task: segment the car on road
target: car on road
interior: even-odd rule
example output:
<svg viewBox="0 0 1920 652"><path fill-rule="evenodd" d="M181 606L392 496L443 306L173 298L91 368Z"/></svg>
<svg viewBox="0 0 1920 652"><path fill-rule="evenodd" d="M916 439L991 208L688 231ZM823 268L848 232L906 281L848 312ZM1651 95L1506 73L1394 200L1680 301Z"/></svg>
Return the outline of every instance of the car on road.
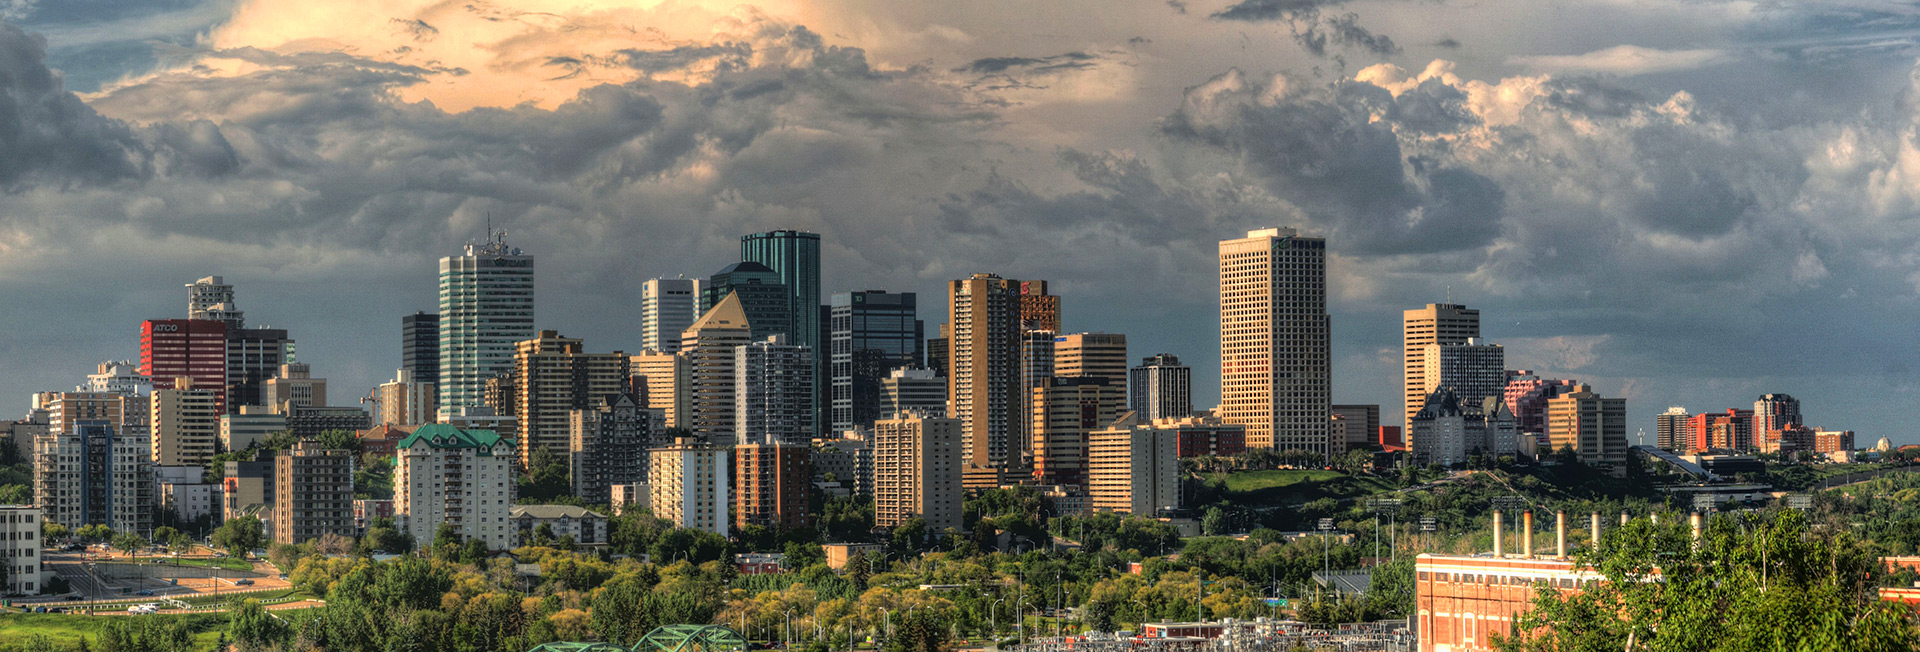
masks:
<svg viewBox="0 0 1920 652"><path fill-rule="evenodd" d="M241 579L234 582L235 586L244 586L253 585L254 581L250 579Z"/></svg>
<svg viewBox="0 0 1920 652"><path fill-rule="evenodd" d="M85 597L81 595L75 594L70 595L66 595L61 599L68 601L80 601L85 599Z"/></svg>
<svg viewBox="0 0 1920 652"><path fill-rule="evenodd" d="M135 595L144 596L151 596L155 595L153 590L142 590L135 593Z"/></svg>

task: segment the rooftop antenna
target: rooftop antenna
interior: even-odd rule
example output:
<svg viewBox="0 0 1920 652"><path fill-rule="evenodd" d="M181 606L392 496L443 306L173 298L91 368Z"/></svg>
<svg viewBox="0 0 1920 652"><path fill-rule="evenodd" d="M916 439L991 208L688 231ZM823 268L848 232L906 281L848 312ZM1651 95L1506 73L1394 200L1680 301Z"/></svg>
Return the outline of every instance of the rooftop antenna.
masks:
<svg viewBox="0 0 1920 652"><path fill-rule="evenodd" d="M1451 287L1449 283L1446 287L1447 299L1447 303L1451 305L1452 304L1451 295Z"/></svg>

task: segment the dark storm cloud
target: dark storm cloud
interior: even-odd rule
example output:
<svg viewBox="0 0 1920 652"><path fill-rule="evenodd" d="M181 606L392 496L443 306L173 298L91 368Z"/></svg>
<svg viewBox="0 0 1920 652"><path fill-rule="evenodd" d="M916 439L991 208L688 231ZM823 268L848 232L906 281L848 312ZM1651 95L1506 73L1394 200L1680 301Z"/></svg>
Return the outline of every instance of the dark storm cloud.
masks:
<svg viewBox="0 0 1920 652"><path fill-rule="evenodd" d="M60 79L45 65L45 40L10 24L0 23L0 185L11 186L39 182L59 185L80 182L104 182L144 175L149 167L146 144L139 141L125 125L102 117L64 88Z"/></svg>
<svg viewBox="0 0 1920 652"><path fill-rule="evenodd" d="M1089 53L1075 51L1044 57L993 57L977 59L965 66L955 69L955 72L966 72L985 75L1004 74L1017 69L1040 73L1082 69L1093 67L1099 58Z"/></svg>
<svg viewBox="0 0 1920 652"><path fill-rule="evenodd" d="M1199 87L1207 92L1189 92L1187 104L1164 122L1163 130L1175 139L1208 145L1241 156L1267 183L1274 194L1296 204L1359 254L1437 252L1487 246L1499 232L1505 197L1498 185L1477 173L1441 159L1410 157L1403 149L1395 128L1455 131L1479 122L1457 106L1463 97L1455 89L1426 85L1399 98L1372 84L1345 83L1271 106L1250 100L1256 92L1237 70ZM1402 121L1373 120L1379 112Z"/></svg>
<svg viewBox="0 0 1920 652"><path fill-rule="evenodd" d="M1209 16L1214 20L1248 22L1279 22L1287 25L1295 42L1315 56L1328 56L1329 45L1354 48L1380 56L1398 54L1401 50L1388 35L1373 32L1360 24L1356 13L1327 13L1328 8L1345 4L1347 0L1242 0Z"/></svg>

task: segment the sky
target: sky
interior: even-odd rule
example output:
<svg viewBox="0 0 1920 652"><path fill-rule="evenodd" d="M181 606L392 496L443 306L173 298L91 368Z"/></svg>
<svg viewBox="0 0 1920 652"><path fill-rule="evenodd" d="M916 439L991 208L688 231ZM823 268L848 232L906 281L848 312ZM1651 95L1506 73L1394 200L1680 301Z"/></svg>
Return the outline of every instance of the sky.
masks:
<svg viewBox="0 0 1920 652"><path fill-rule="evenodd" d="M1482 310L1484 336L1507 347L1508 366L1586 382L1603 395L1628 398L1630 438L1672 404L1698 412L1744 407L1770 391L1798 396L1809 425L1913 444L1920 270L1920 8L1875 0L1776 2L1698 0L1045 0L498 1L0 0L0 355L0 388L24 414L30 392L74 386L101 360L136 358L141 320L185 317L185 283L216 273L234 284L250 325L288 328L338 404L351 403L399 366L399 318L436 307L436 260L479 238L489 222L538 259L538 327L585 339L589 351L638 349L640 283L657 276L703 277L738 259L738 235L783 227L822 233L826 290L914 290L939 307L945 281L978 272L1052 281L1069 331L1126 332L1135 358L1167 351L1193 366L1198 407L1218 401L1217 241L1280 225L1328 238L1335 403L1381 403L1384 423L1399 422L1400 311L1449 299Z"/></svg>

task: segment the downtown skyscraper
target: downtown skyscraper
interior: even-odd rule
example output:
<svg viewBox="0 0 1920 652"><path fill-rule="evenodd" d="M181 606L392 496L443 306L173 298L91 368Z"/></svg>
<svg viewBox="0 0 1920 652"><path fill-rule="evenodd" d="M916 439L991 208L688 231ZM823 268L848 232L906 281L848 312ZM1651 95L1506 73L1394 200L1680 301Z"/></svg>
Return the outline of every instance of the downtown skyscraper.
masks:
<svg viewBox="0 0 1920 652"><path fill-rule="evenodd" d="M913 293L893 293L881 290L834 293L830 302L828 372L830 383L828 390L830 430L820 434L834 434L855 428L871 426L874 421L885 417L883 384L894 370L920 366L924 356L924 323L917 318L917 295Z"/></svg>
<svg viewBox="0 0 1920 652"><path fill-rule="evenodd" d="M1446 346L1467 344L1469 340L1480 337L1480 312L1463 305L1445 303L1441 304L1428 304L1422 309L1403 311L1403 383L1404 405L1403 422L1410 427L1412 418L1426 403L1428 394L1436 388L1435 379L1429 377L1429 346L1436 345ZM1476 394L1471 400L1478 402L1480 396Z"/></svg>
<svg viewBox="0 0 1920 652"><path fill-rule="evenodd" d="M948 394L952 418L959 421L962 449L967 465L977 469L1003 469L1020 458L1015 437L1027 434L1016 429L1027 420L1019 412L1027 404L1020 395L1021 282L981 272L966 279L949 281L949 363Z"/></svg>
<svg viewBox="0 0 1920 652"><path fill-rule="evenodd" d="M517 343L535 337L535 258L507 245L504 232L489 232L487 242L467 245L462 255L441 258L439 268L440 339L439 354L439 405L443 408L483 406L487 380L512 368Z"/></svg>
<svg viewBox="0 0 1920 652"><path fill-rule="evenodd" d="M675 278L657 278L646 281L643 285L641 301L641 321L642 351L673 353L678 351L680 335L700 316L701 281L697 279Z"/></svg>
<svg viewBox="0 0 1920 652"><path fill-rule="evenodd" d="M1274 228L1250 231L1245 238L1219 242L1221 309L1221 418L1230 423L1245 424L1248 447L1301 450L1326 456L1329 452L1330 376L1330 318L1326 309L1326 246L1324 238L1299 236L1293 229Z"/></svg>
<svg viewBox="0 0 1920 652"><path fill-rule="evenodd" d="M825 310L822 302L820 236L815 233L793 230L776 230L741 236L741 260L764 265L774 271L787 291L791 323L788 333L792 344L804 346L814 353L813 372L814 410L812 433L822 433L828 422L829 405L827 388L830 384L826 371L829 356L824 346L827 335L822 321ZM754 324L754 338L760 339L766 336L758 324Z"/></svg>

